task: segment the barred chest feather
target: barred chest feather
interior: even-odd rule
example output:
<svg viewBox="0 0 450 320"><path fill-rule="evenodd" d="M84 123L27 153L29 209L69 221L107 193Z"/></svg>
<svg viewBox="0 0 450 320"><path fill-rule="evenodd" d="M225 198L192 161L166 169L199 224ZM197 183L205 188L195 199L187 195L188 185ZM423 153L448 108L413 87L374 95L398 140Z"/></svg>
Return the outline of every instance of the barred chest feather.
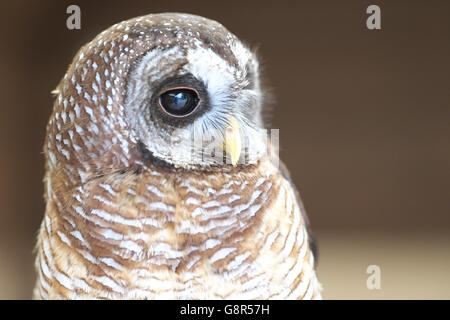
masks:
<svg viewBox="0 0 450 320"><path fill-rule="evenodd" d="M47 209L39 234L37 260L38 279L33 298L70 299L112 298L117 299L303 299L320 298L320 287L314 269L314 258L310 250L305 220L290 184L267 158L258 164L221 173L208 173L191 171L167 173L167 169L154 166L146 166L138 172L115 173L101 176L71 190L65 190L64 185L57 183L58 176L47 176Z"/></svg>

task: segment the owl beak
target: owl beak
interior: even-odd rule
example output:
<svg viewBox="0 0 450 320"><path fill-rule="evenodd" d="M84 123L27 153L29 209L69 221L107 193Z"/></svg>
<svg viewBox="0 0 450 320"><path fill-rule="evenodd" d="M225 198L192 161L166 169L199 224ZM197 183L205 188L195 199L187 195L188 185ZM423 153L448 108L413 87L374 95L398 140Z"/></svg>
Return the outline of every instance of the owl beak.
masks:
<svg viewBox="0 0 450 320"><path fill-rule="evenodd" d="M239 125L234 117L231 116L229 119L229 126L225 130L225 138L224 149L230 156L233 167L234 165L235 167L240 157L242 145Z"/></svg>

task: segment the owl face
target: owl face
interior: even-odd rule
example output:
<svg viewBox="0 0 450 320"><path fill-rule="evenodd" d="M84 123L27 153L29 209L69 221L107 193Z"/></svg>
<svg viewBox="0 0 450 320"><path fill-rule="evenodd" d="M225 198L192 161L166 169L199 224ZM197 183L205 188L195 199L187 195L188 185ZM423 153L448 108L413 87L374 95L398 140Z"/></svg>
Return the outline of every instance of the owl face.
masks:
<svg viewBox="0 0 450 320"><path fill-rule="evenodd" d="M127 83L125 108L130 125L145 148L155 157L178 167L209 167L230 163L235 164L241 157L241 162L254 163L263 151L264 140L258 129L262 127L260 113L262 100L258 76L258 64L254 55L233 35L218 23L200 17L180 15L176 21L172 18L161 20L158 26L152 27L160 30L160 36L168 40L164 46L155 46L143 54L130 71ZM247 147L252 142L252 148Z"/></svg>
<svg viewBox="0 0 450 320"><path fill-rule="evenodd" d="M259 83L258 63L254 55L232 34L219 23L194 15L168 13L148 15L122 22L107 29L79 50L68 70L55 91L56 96L55 105L47 127L48 134L44 149L47 157L47 167L50 171L59 172L60 168L70 176L74 185L102 175L145 165L145 159L178 168L197 169L230 168L238 163L253 164L267 153L266 134L262 129L261 106L264 100Z"/></svg>

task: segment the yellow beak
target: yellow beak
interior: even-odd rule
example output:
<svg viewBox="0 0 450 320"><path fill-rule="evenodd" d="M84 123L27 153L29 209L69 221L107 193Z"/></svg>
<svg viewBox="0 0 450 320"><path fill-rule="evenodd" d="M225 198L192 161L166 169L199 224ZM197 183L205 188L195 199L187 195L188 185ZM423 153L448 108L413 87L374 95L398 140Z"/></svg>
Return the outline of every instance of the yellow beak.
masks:
<svg viewBox="0 0 450 320"><path fill-rule="evenodd" d="M241 152L242 145L240 132L240 128L235 118L231 116L229 119L229 126L225 130L225 137L224 150L230 155L231 161L233 166L235 166L239 160Z"/></svg>

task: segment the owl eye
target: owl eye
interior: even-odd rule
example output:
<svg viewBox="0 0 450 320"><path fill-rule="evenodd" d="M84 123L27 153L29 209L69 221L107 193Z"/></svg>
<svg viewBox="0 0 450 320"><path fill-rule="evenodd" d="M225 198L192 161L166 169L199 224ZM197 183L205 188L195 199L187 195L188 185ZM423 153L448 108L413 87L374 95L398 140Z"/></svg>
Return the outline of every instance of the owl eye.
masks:
<svg viewBox="0 0 450 320"><path fill-rule="evenodd" d="M172 116L177 117L185 117L189 115L196 109L199 104L200 99L197 91L191 88L186 88L176 88L166 91L159 96L159 103L164 112Z"/></svg>

